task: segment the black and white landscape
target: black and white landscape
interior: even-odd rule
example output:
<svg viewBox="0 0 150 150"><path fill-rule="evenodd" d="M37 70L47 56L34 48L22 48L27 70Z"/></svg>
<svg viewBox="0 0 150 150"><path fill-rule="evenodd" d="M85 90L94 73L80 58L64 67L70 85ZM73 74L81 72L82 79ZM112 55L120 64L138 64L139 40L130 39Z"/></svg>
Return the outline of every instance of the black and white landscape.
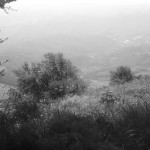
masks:
<svg viewBox="0 0 150 150"><path fill-rule="evenodd" d="M50 149L55 150L61 149L66 150L149 150L150 146L149 142L150 138L150 104L149 100L150 96L150 4L149 0L65 0L5 0L0 0L0 62L7 60L5 64L0 64L0 120L0 140L5 141L0 143L1 150L10 149L18 149L29 150L33 149L46 150ZM10 117L5 111L7 106ZM79 70L76 73L74 66ZM4 70L4 76L1 75ZM9 128L8 132L2 132L7 130ZM47 57L43 56L47 53ZM8 125L5 121L8 121Z"/></svg>

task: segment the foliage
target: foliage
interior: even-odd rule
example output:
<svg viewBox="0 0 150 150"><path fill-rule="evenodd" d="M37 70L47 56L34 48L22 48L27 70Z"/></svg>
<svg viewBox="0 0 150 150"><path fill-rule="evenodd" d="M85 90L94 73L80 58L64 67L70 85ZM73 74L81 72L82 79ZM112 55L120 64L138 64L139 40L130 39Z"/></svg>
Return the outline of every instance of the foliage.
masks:
<svg viewBox="0 0 150 150"><path fill-rule="evenodd" d="M82 94L85 90L86 89L86 85L84 81L78 77L78 69L74 66L73 66L71 62L63 57L63 54L59 53L55 54L53 53L49 53L44 55L44 60L40 63L33 63L30 67L28 63L25 63L20 70L16 70L15 73L17 75L18 79L18 87L21 92L25 94L33 95L35 97L39 99L55 99L64 97L66 95Z"/></svg>
<svg viewBox="0 0 150 150"><path fill-rule="evenodd" d="M142 96L139 101L139 96L134 96L138 88L139 95L150 95L149 88L150 84L150 80L146 78L146 79L135 80L124 85L124 95L120 95L119 90L121 90L122 86L113 86L96 90L89 94L80 96L66 97L62 100L51 104L36 103L31 95L25 95L13 89L10 93L12 98L9 102L12 104L13 109L9 109L6 111L0 111L0 145L2 149L13 149L17 150L21 149L28 150L32 149L45 150L49 149L56 150L62 149L63 150L77 150L75 149L84 150L124 150L144 150L149 149L150 145L149 143L150 137L150 104L148 96ZM117 98L117 103L114 102L110 107L111 111L109 113L105 113L106 109L103 106L107 105L107 99L111 99ZM121 100L122 97L129 98L130 95L130 99L126 99L124 104ZM119 95L120 99L116 96ZM109 87L111 92L109 92ZM101 100L104 99L104 102Z"/></svg>
<svg viewBox="0 0 150 150"><path fill-rule="evenodd" d="M109 91L104 92L101 97L101 101L104 103L113 103L119 100L119 98L114 95L112 91L108 90Z"/></svg>
<svg viewBox="0 0 150 150"><path fill-rule="evenodd" d="M117 68L116 71L111 71L110 74L110 83L111 85L120 84L124 84L124 83L132 81L134 78L134 76L130 68L126 66L121 66Z"/></svg>
<svg viewBox="0 0 150 150"><path fill-rule="evenodd" d="M0 79L3 75L4 77L4 70L1 70L0 73Z"/></svg>
<svg viewBox="0 0 150 150"><path fill-rule="evenodd" d="M0 0L0 8L3 9L4 9L6 4L17 0Z"/></svg>

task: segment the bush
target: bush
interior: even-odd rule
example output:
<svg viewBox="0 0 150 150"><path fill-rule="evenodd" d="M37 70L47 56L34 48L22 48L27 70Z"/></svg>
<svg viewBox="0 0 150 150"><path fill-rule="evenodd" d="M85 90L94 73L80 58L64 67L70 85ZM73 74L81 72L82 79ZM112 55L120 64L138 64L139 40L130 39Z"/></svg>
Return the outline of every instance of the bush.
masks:
<svg viewBox="0 0 150 150"><path fill-rule="evenodd" d="M134 76L130 68L126 66L121 66L117 68L116 71L111 71L110 74L110 84L113 85L120 84L124 84L124 83L132 81L134 78Z"/></svg>
<svg viewBox="0 0 150 150"><path fill-rule="evenodd" d="M85 90L86 89L86 85L84 81L78 77L78 69L74 66L73 66L71 62L63 57L63 54L59 53L56 54L50 53L44 55L44 60L40 63L33 63L30 67L27 62L23 65L21 69L14 71L18 78L18 87L20 91L24 94L29 94L40 99L46 99L48 98L55 99L63 97L66 95L82 94Z"/></svg>

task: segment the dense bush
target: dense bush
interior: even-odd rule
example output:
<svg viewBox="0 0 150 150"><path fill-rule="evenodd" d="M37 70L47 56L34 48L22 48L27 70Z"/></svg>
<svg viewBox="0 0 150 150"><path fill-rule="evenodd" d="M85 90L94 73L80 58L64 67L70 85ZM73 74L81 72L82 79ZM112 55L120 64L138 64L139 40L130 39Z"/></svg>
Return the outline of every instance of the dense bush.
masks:
<svg viewBox="0 0 150 150"><path fill-rule="evenodd" d="M17 74L18 80L18 87L21 92L25 94L29 94L40 99L55 99L69 95L79 94L83 93L86 88L86 85L84 81L79 77L77 68L74 66L72 64L69 60L65 59L61 53L53 54L54 53L49 53L45 55L44 56L44 60L40 63L35 63L30 66L26 63L23 65L21 69L15 71L16 76Z"/></svg>
<svg viewBox="0 0 150 150"><path fill-rule="evenodd" d="M124 84L124 83L132 81L134 78L134 77L133 73L129 67L125 66L121 66L117 68L116 71L111 71L110 74L110 83L111 85L120 84Z"/></svg>

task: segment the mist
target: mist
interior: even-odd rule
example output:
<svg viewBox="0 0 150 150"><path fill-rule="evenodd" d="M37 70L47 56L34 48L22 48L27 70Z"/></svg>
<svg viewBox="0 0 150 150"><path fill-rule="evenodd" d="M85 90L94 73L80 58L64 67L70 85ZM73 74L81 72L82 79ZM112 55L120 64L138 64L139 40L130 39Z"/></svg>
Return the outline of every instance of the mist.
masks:
<svg viewBox="0 0 150 150"><path fill-rule="evenodd" d="M5 150L108 150L150 150L150 46L150 0L0 0L0 149Z"/></svg>
<svg viewBox="0 0 150 150"><path fill-rule="evenodd" d="M51 52L62 52L67 58L71 59L74 64L81 69L85 76L90 79L96 79L99 74L104 77L108 77L109 69L121 64L127 64L126 59L125 60L120 56L125 53L127 58L129 58L125 51L130 51L128 49L135 49L135 46L144 48L148 53L150 34L149 26L150 26L150 0L127 0L125 1L115 0L62 0L49 1L47 0L42 1L40 0L19 0L9 4L13 10L8 10L7 14L4 10L0 10L0 37L3 38L9 37L7 41L0 45L0 56L2 60L8 59L12 62L8 66L7 70L11 70L20 66L26 61L31 62L40 59L44 53ZM135 61L131 60L129 64L137 73L141 66L147 69L148 62L139 66L139 60L142 59L146 61L149 59L140 57ZM143 51L139 50L142 54Z"/></svg>

